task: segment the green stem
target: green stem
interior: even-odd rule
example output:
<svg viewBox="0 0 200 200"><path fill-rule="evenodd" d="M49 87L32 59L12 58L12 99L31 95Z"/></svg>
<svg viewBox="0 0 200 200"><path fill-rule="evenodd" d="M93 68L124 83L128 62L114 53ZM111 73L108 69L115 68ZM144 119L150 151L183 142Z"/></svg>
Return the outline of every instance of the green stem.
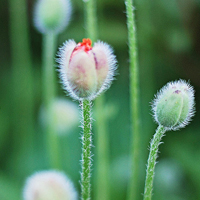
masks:
<svg viewBox="0 0 200 200"><path fill-rule="evenodd" d="M23 147L27 150L27 148L33 149L34 135L34 98L33 75L33 71L32 67L30 47L29 40L28 26L27 13L27 9L26 0L9 0L10 8L10 28L11 48L11 52L13 76L13 98L14 102L13 113L14 122L13 126L15 135L15 142L14 146L15 152Z"/></svg>
<svg viewBox="0 0 200 200"><path fill-rule="evenodd" d="M53 33L48 33L43 36L43 75L43 98L44 106L46 114L46 118L47 118L45 130L47 139L47 145L51 167L59 169L61 167L59 155L59 148L58 137L56 133L56 128L54 122L53 104L55 100L56 87L54 59L56 47L56 35Z"/></svg>
<svg viewBox="0 0 200 200"><path fill-rule="evenodd" d="M137 10L140 12L137 12L137 32L138 36L142 37L142 40L140 42L141 49L140 52L140 57L144 57L146 59L141 59L140 62L140 74L142 74L140 81L141 85L140 96L142 97L140 100L140 104L143 105L141 109L142 109L142 121L145 122L145 126L142 126L141 131L141 135L143 142L139 145L141 145L141 160L145 160L146 158L146 147L152 132L154 131L154 126L152 126L152 116L149 115L149 102L151 101L152 95L156 89L155 88L155 48L153 44L152 36L154 35L152 26L153 28L154 24L152 22L152 1L140 0L139 0L137 4ZM141 166L142 171L142 175L144 178L145 174L145 170L146 166L143 166L143 169Z"/></svg>
<svg viewBox="0 0 200 200"><path fill-rule="evenodd" d="M109 200L109 179L108 174L109 176L108 155L108 142L106 124L106 118L102 112L104 103L104 96L102 93L102 95L98 97L95 101L96 119L96 125L97 145L96 143L97 149L97 167L96 190L95 195L97 200L103 199L105 200ZM97 28L96 23L97 25L96 8L96 1L94 0L87 0L89 1L85 1L85 16L86 32L86 36L90 38L93 42L97 40Z"/></svg>
<svg viewBox="0 0 200 200"><path fill-rule="evenodd" d="M82 147L82 164L81 183L81 199L84 200L89 200L91 196L91 179L91 148L92 144L91 125L91 102L88 100L83 100L82 103L82 108L83 126Z"/></svg>
<svg viewBox="0 0 200 200"><path fill-rule="evenodd" d="M132 144L131 148L132 156L132 160L131 175L130 184L128 190L128 199L131 200L136 200L140 197L138 197L139 178L139 167L140 149L140 145L139 124L139 110L138 112L139 106L139 82L138 73L139 75L138 68L137 58L136 37L136 28L134 18L134 16L132 0L127 0L125 1L126 7L127 18L128 34L129 46L130 68L130 96L131 116L131 120Z"/></svg>
<svg viewBox="0 0 200 200"><path fill-rule="evenodd" d="M163 136L166 131L166 130L163 126L159 125L153 138L151 142L150 150L147 167L146 176L145 186L144 193L144 200L151 200L153 185L154 172L155 168L156 160L158 151L158 147Z"/></svg>
<svg viewBox="0 0 200 200"><path fill-rule="evenodd" d="M103 108L105 100L104 99L104 95L99 96L95 101L96 125L96 137L97 142L96 146L97 154L97 162L96 169L97 173L96 180L96 193L95 191L96 200L110 200L109 187L109 142L107 130L106 121L108 119L105 115L105 112Z"/></svg>
<svg viewBox="0 0 200 200"><path fill-rule="evenodd" d="M86 36L90 38L93 42L97 40L97 28L96 26L97 22L96 15L96 11L95 0L89 0L85 1L85 16L86 32Z"/></svg>

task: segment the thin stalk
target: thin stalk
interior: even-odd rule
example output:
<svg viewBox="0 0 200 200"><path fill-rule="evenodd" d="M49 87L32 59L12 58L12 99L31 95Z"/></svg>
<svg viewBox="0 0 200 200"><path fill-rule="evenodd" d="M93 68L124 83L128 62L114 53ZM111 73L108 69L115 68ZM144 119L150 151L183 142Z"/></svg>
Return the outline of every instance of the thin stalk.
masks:
<svg viewBox="0 0 200 200"><path fill-rule="evenodd" d="M51 167L59 169L61 168L59 149L58 137L57 137L54 119L53 106L52 106L55 99L56 88L55 73L54 59L56 47L56 35L53 33L48 33L43 36L43 80L43 101L47 119L46 124L45 130L47 139L47 148L49 155L50 163Z"/></svg>
<svg viewBox="0 0 200 200"><path fill-rule="evenodd" d="M152 17L153 17L151 8L154 1L139 0L137 6L137 10L139 11L137 14L137 19L138 25L137 32L138 36L142 37L142 39L140 43L141 46L146 48L141 48L140 55L141 59L142 57L145 58L140 60L140 74L142 74L140 81L141 85L141 91L140 95L143 97L140 100L140 104L143 105L141 109L143 110L142 115L142 121L145 122L145 126L141 126L141 135L143 142L139 145L141 145L141 160L145 160L146 158L146 150L147 142L149 142L149 137L151 137L151 133L154 131L154 127L152 121L152 116L149 115L149 103L151 100L155 90L155 56L154 56L156 51L152 40L152 34L153 36L152 29L153 25L152 21ZM141 176L142 176L141 180L145 180L145 170L146 166L143 165L143 169L141 166L142 173Z"/></svg>
<svg viewBox="0 0 200 200"><path fill-rule="evenodd" d="M125 1L127 17L128 37L129 46L130 68L130 92L131 122L132 141L131 148L132 163L131 170L131 175L130 184L128 190L128 199L131 200L136 200L140 197L138 197L139 181L139 173L140 145L139 124L139 78L138 74L139 74L137 59L137 55L136 34L136 29L134 17L134 12L133 7L132 0L127 0Z"/></svg>
<svg viewBox="0 0 200 200"><path fill-rule="evenodd" d="M81 183L81 199L83 200L87 200L91 199L91 156L92 137L91 132L91 102L88 100L83 100L82 103L82 108L83 126L82 147L82 164Z"/></svg>
<svg viewBox="0 0 200 200"><path fill-rule="evenodd" d="M19 0L9 0L10 10L10 24L11 52L12 66L13 90L13 96L11 97L14 101L13 106L13 125L15 137L14 141L15 141L14 147L15 153L24 147L26 150L31 148L33 151L34 139L34 98L33 75L33 71L32 67L30 47L29 40L28 26L27 13L27 1L25 0L17 1Z"/></svg>
<svg viewBox="0 0 200 200"><path fill-rule="evenodd" d="M97 30L96 23L97 25L96 11L96 4L95 0L88 0L83 2L85 2L85 16L86 32L86 37L89 37L93 42L97 40Z"/></svg>
<svg viewBox="0 0 200 200"><path fill-rule="evenodd" d="M104 99L105 95L102 95L95 100L96 106L95 104L96 118L96 136L97 142L96 146L97 158L96 172L97 170L96 181L96 193L95 191L96 200L108 200L110 199L110 195L109 176L109 141L107 129L107 125L106 120L108 119L105 115L104 108L103 106L105 101Z"/></svg>
<svg viewBox="0 0 200 200"><path fill-rule="evenodd" d="M100 95L95 101L96 119L96 124L95 122L96 128L97 142L96 147L97 145L97 153L98 159L96 169L97 167L96 188L96 193L95 191L96 200L104 199L105 200L109 200L109 168L108 164L109 160L108 155L108 141L106 123L106 118L102 112L104 103L104 94ZM86 36L89 37L94 43L97 39L97 27L96 6L96 1L94 0L87 0L89 1L85 1L85 16L86 32Z"/></svg>
<svg viewBox="0 0 200 200"><path fill-rule="evenodd" d="M166 131L166 130L163 126L159 125L153 138L151 142L150 150L147 167L146 176L145 186L144 193L144 200L151 200L153 185L154 172L155 168L157 155L158 151L158 147L163 136Z"/></svg>

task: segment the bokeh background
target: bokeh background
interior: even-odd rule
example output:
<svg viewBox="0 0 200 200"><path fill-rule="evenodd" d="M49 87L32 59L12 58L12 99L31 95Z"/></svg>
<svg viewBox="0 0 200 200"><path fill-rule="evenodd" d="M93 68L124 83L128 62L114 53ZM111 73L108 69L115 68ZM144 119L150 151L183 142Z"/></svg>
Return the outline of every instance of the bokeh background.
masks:
<svg viewBox="0 0 200 200"><path fill-rule="evenodd" d="M140 80L140 102L141 130L140 188L141 200L143 191L149 143L155 131L157 125L153 122L150 103L159 89L168 82L173 80L184 79L190 82L195 88L196 113L191 124L184 129L176 132L167 132L163 140L164 144L160 145L160 152L156 169L153 200L195 200L200 199L200 116L199 112L200 88L200 0L156 0L152 1L142 0L136 0L135 5L138 45ZM22 199L22 191L26 178L36 171L50 169L46 147L41 110L42 102L41 70L42 66L42 35L33 27L33 11L35 0L26 0L26 10L21 6L19 13L27 12L27 27L25 26L26 20L14 17L11 3L15 1L19 6L24 4L22 0L0 0L0 56L1 60L0 75L0 200L17 200ZM129 65L125 6L123 0L97 0L98 32L98 38L110 44L114 49L118 62L118 73L111 87L105 94L105 107L109 110L107 122L109 146L109 166L111 183L110 188L112 200L125 200L130 172L130 157L129 153L130 145L129 84ZM59 135L63 168L74 183L75 187L80 191L79 178L81 151L80 134L81 130L78 121L74 128L66 129L66 133ZM72 0L73 14L68 28L58 36L57 48L67 39L73 39L79 43L85 35L83 0ZM28 31L28 38L23 38L23 35L15 35L14 26L21 27ZM31 55L31 64L27 60L27 54L20 45L27 42ZM57 90L57 97L72 100L65 96L58 79ZM27 69L31 69L31 73L34 89L29 91L29 77ZM93 175L95 173L95 162L98 158L94 155ZM95 146L95 119L94 121L93 142ZM95 176L93 176L93 197L95 190ZM33 105L33 112L30 111L31 105ZM78 102L74 102L77 108L78 110ZM20 60L21 64L15 65ZM92 151L95 155L95 147Z"/></svg>

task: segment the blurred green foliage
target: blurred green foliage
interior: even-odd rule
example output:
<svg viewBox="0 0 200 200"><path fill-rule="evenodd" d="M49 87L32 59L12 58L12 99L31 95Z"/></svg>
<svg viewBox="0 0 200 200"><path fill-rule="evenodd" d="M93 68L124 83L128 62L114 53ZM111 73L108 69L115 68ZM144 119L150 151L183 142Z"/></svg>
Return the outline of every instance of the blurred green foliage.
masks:
<svg viewBox="0 0 200 200"><path fill-rule="evenodd" d="M178 78L189 80L196 90L196 115L190 125L176 133L170 132L163 138L164 144L160 145L159 163L157 165L153 200L183 200L200 199L200 158L200 133L199 119L200 85L200 4L198 0L179 0L175 1L159 0L150 1L144 0L136 0L135 4L138 43L141 93L140 98L141 130L141 146L142 150L141 161L141 176L139 193L143 193L146 163L149 143L155 130L156 126L152 119L150 103L157 91L169 81L180 79ZM28 27L32 62L34 94L34 130L23 131L17 136L15 128L16 118L13 114L18 107L14 101L16 93L22 97L30 91L23 90L23 86L17 86L22 89L16 92L12 77L13 71L11 51L10 10L9 0L0 0L0 13L1 19L0 36L1 40L0 45L1 64L0 71L0 194L0 200L17 200L22 199L22 190L26 177L37 171L49 168L45 145L43 129L39 120L39 111L41 104L41 51L42 47L41 42L42 36L33 27L32 13L35 0L27 0ZM127 184L129 177L129 151L130 131L129 108L129 73L127 37L125 6L123 1L109 0L97 0L97 7L99 39L108 43L113 47L118 59L118 74L112 86L105 94L107 105L115 106L110 108L113 114L108 122L110 150L110 162L111 192L113 200L124 200L126 196ZM60 140L63 168L68 175L73 181L76 187L80 191L79 179L81 147L80 140L80 133L81 129L77 127L70 135L62 136ZM73 14L69 27L58 37L58 47L67 39L75 39L78 43L85 36L83 4L82 0L72 0ZM32 131L33 133L33 150L26 143ZM22 112L17 112L18 120L23 119L22 126L27 124ZM27 75L23 71L19 71L19 80L23 80ZM59 96L66 96L58 83L58 85ZM95 174L95 162L98 158L94 155L94 163L93 168ZM94 131L94 147L96 141ZM25 99L21 99L22 104ZM170 185L174 183L174 188ZM117 112L113 111L113 107Z"/></svg>

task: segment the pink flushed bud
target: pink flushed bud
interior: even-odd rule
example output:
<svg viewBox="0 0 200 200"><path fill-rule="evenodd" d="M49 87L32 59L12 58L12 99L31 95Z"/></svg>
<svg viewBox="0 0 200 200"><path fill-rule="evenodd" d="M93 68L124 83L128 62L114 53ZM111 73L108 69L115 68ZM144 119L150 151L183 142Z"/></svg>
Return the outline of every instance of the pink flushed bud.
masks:
<svg viewBox="0 0 200 200"><path fill-rule="evenodd" d="M116 68L116 58L114 55L112 50L109 45L100 41L94 44L94 47L92 47L92 43L90 39L83 39L82 43L77 44L72 40L66 41L60 49L58 54L59 58L58 60L59 66L60 76L64 86L64 89L74 98L78 100L84 99L88 99L92 100L99 94L103 91L107 89L110 85L113 79Z"/></svg>

